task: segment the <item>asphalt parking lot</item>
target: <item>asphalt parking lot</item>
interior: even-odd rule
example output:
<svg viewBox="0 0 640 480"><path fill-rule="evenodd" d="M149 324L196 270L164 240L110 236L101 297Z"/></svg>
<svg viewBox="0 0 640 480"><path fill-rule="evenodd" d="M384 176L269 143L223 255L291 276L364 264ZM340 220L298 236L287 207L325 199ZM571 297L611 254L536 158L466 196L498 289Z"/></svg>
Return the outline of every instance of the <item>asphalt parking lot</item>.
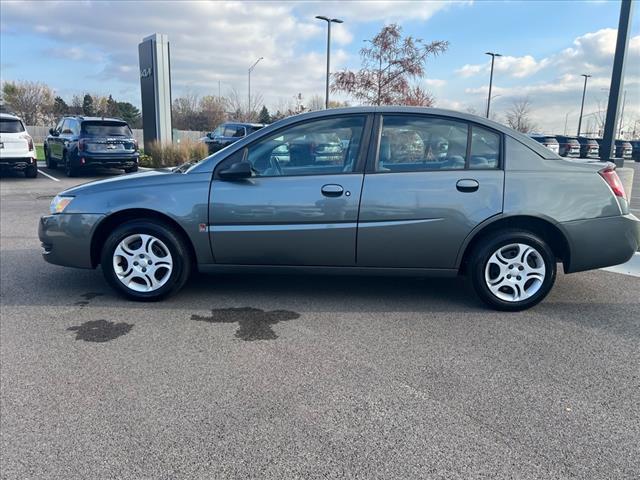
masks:
<svg viewBox="0 0 640 480"><path fill-rule="evenodd" d="M640 466L640 277L600 271L560 276L549 298L532 310L514 314L492 312L483 307L463 280L335 277L196 275L179 295L161 303L143 304L121 300L105 283L100 271L76 270L49 265L42 260L36 231L39 216L47 212L52 195L72 185L115 174L109 171L73 180L43 169L59 181L42 175L32 180L11 176L0 178L0 382L1 478L5 479L320 478L517 478L590 479L639 478ZM640 217L640 164L634 164L637 178L632 207Z"/></svg>

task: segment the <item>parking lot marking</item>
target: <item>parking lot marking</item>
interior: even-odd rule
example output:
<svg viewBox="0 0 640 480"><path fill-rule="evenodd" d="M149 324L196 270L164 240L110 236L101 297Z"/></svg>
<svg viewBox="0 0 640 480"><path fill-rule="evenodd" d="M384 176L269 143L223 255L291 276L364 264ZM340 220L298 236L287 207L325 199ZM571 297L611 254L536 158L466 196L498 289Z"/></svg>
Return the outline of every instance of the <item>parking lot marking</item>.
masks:
<svg viewBox="0 0 640 480"><path fill-rule="evenodd" d="M59 182L60 180L45 172L41 170L38 170L39 173L49 178L54 181Z"/></svg>

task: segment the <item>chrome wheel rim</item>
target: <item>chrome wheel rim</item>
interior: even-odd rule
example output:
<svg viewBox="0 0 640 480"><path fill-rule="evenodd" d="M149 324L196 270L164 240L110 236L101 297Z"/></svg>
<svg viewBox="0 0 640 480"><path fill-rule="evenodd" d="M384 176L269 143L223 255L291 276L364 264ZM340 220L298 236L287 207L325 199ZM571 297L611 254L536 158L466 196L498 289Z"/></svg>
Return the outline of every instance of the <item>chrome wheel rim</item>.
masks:
<svg viewBox="0 0 640 480"><path fill-rule="evenodd" d="M119 281L128 288L137 292L153 292L165 285L171 275L173 267L173 260L169 249L161 240L151 235L143 234L133 234L123 239L114 250L113 257L113 268Z"/></svg>
<svg viewBox="0 0 640 480"><path fill-rule="evenodd" d="M535 295L541 288L545 278L546 272L545 264L542 255L532 246L520 243L513 243L498 248L490 257L485 267L485 279L486 285L493 295L506 302L518 302L526 300Z"/></svg>

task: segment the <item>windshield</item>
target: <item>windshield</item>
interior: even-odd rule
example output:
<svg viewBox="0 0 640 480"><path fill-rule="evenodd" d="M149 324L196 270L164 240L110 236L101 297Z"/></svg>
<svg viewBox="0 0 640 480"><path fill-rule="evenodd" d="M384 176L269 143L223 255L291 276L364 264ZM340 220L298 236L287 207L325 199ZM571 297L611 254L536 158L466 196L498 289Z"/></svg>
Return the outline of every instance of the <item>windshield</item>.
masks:
<svg viewBox="0 0 640 480"><path fill-rule="evenodd" d="M126 123L118 122L89 122L82 122L82 132L88 135L93 136L102 137L123 136L132 137L132 131Z"/></svg>
<svg viewBox="0 0 640 480"><path fill-rule="evenodd" d="M21 121L17 119L0 119L0 133L19 133L25 131L24 127Z"/></svg>

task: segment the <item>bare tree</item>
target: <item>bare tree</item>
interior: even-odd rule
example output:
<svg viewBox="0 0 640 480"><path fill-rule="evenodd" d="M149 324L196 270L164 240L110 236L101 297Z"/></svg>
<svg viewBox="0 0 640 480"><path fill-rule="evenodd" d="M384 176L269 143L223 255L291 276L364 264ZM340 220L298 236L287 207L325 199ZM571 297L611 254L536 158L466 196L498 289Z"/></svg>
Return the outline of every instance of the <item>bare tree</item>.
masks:
<svg viewBox="0 0 640 480"><path fill-rule="evenodd" d="M315 94L317 95L313 95L309 101L308 108L309 111L315 111L322 110L326 107L325 106L324 98L319 95Z"/></svg>
<svg viewBox="0 0 640 480"><path fill-rule="evenodd" d="M411 95L410 80L425 76L425 63L430 56L436 56L446 51L449 43L445 41L434 41L426 44L422 39L415 39L410 36L403 38L401 26L392 24L383 28L370 42L370 46L360 49L362 68L358 71L345 70L333 74L332 91L344 91L363 103L379 105L402 104L415 100L415 95Z"/></svg>
<svg viewBox="0 0 640 480"><path fill-rule="evenodd" d="M16 82L6 82L2 84L3 100L7 109L14 112L21 117L26 124L31 125L38 125L50 123L50 118L53 107L54 94L51 88L42 82L18 81Z"/></svg>
<svg viewBox="0 0 640 480"><path fill-rule="evenodd" d="M226 99L216 96L209 95L201 98L199 103L199 107L202 117L205 122L205 127L201 130L212 130L222 123L226 120Z"/></svg>
<svg viewBox="0 0 640 480"><path fill-rule="evenodd" d="M257 110L257 106L262 106L264 103L262 94L259 93L251 96L251 101L249 109L247 106L246 97L240 94L237 89L233 88L227 96L227 106L230 113L234 116L234 120L240 121L251 122L256 121L259 115L259 111Z"/></svg>
<svg viewBox="0 0 640 480"><path fill-rule="evenodd" d="M529 98L527 97L520 99L513 100L511 107L506 111L506 123L512 128L523 133L529 133L535 130L536 126L531 119L531 103Z"/></svg>

